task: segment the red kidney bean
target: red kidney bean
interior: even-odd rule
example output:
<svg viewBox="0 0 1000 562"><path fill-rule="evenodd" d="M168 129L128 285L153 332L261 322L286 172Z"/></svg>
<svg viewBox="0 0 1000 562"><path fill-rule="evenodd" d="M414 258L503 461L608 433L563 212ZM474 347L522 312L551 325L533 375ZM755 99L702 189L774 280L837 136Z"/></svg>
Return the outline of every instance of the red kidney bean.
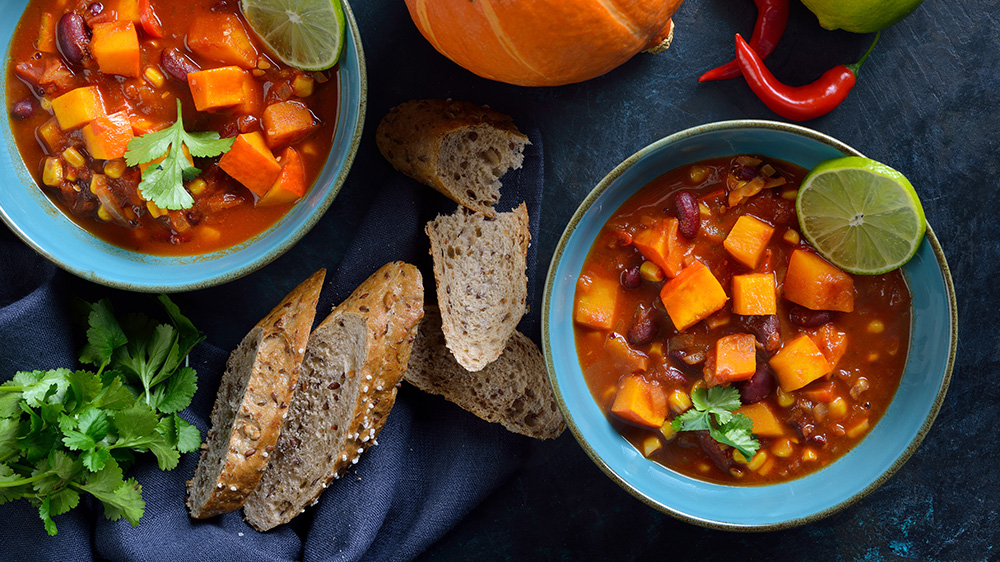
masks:
<svg viewBox="0 0 1000 562"><path fill-rule="evenodd" d="M188 58L176 48L162 50L160 62L164 69L171 75L179 80L186 82L188 73L197 72L201 70L199 66Z"/></svg>
<svg viewBox="0 0 1000 562"><path fill-rule="evenodd" d="M258 129L258 118L252 115L241 115L237 121L238 127L241 133L248 133Z"/></svg>
<svg viewBox="0 0 1000 562"><path fill-rule="evenodd" d="M735 172L737 178L744 181L748 181L753 179L757 177L758 173L756 168L752 166L748 166L744 165L739 167Z"/></svg>
<svg viewBox="0 0 1000 562"><path fill-rule="evenodd" d="M101 14L104 8L102 3L96 2L89 5L88 10L89 14L93 16L97 16Z"/></svg>
<svg viewBox="0 0 1000 562"><path fill-rule="evenodd" d="M728 472L734 463L730 447L719 442L712 438L708 431L697 431L698 441L702 449L717 467L724 472Z"/></svg>
<svg viewBox="0 0 1000 562"><path fill-rule="evenodd" d="M632 345L639 346L649 344L657 334L659 327L651 309L642 309L636 316L626 335L628 342Z"/></svg>
<svg viewBox="0 0 1000 562"><path fill-rule="evenodd" d="M57 35L59 48L65 58L72 63L79 64L86 55L90 39L83 17L78 14L70 12L63 15L59 22Z"/></svg>
<svg viewBox="0 0 1000 562"><path fill-rule="evenodd" d="M759 363L755 373L750 379L736 384L743 404L752 404L761 401L773 392L777 385L776 378L767 363Z"/></svg>
<svg viewBox="0 0 1000 562"><path fill-rule="evenodd" d="M19 120L23 120L32 116L35 111L35 104L31 98L25 98L13 104L11 113L14 118Z"/></svg>
<svg viewBox="0 0 1000 562"><path fill-rule="evenodd" d="M654 371L657 373L657 377L665 382L683 386L685 386L690 382L688 376L686 375L680 370L670 365L665 371Z"/></svg>
<svg viewBox="0 0 1000 562"><path fill-rule="evenodd" d="M780 321L776 315L756 316L745 316L737 315L737 324L755 335L755 337L761 344L767 352L772 353L778 350L781 346Z"/></svg>
<svg viewBox="0 0 1000 562"><path fill-rule="evenodd" d="M693 239L697 236L700 226L700 214L698 206L698 202L694 195L688 191L682 190L677 193L674 199L679 225L679 231L682 236L688 239Z"/></svg>
<svg viewBox="0 0 1000 562"><path fill-rule="evenodd" d="M832 312L823 310L814 310L808 309L802 306L796 305L790 310L788 315L790 322L801 327L817 327L829 322L832 320Z"/></svg>
<svg viewBox="0 0 1000 562"><path fill-rule="evenodd" d="M624 269L620 275L620 284L626 289L634 289L640 287L642 280L640 274L640 266L632 266L634 267Z"/></svg>

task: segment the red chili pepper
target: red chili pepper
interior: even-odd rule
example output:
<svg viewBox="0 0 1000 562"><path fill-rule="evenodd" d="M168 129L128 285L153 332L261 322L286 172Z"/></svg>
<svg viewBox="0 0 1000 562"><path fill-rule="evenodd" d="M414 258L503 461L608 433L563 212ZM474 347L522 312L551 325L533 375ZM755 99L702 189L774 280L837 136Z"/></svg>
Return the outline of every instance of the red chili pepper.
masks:
<svg viewBox="0 0 1000 562"><path fill-rule="evenodd" d="M765 105L780 116L796 121L807 121L829 113L843 101L855 84L858 71L871 52L879 38L879 33L860 62L850 65L837 65L829 70L813 83L797 87L789 86L778 81L761 60L740 35L736 34L736 54L739 67L750 88Z"/></svg>
<svg viewBox="0 0 1000 562"><path fill-rule="evenodd" d="M789 0L754 0L758 10L758 14L754 30L749 45L759 56L763 60L769 56L785 31L789 15ZM699 78L699 82L730 79L740 76L740 72L737 61L732 61L705 73Z"/></svg>

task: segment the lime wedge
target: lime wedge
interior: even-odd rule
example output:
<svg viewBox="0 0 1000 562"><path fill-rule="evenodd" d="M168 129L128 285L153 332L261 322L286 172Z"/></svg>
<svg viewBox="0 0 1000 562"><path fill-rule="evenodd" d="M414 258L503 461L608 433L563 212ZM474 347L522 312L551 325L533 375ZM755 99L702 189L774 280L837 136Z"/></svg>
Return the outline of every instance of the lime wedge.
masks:
<svg viewBox="0 0 1000 562"><path fill-rule="evenodd" d="M242 0L241 5L244 16L252 28L277 57L286 64L304 71L315 71L328 69L335 65L339 59L343 47L345 31L345 18L339 0Z"/></svg>
<svg viewBox="0 0 1000 562"><path fill-rule="evenodd" d="M862 157L843 157L819 163L805 178L797 194L796 205L801 232L817 251L836 266L850 273L871 275L884 273L902 266L916 253L926 231L925 215L918 197L909 181L899 172L881 163Z"/></svg>

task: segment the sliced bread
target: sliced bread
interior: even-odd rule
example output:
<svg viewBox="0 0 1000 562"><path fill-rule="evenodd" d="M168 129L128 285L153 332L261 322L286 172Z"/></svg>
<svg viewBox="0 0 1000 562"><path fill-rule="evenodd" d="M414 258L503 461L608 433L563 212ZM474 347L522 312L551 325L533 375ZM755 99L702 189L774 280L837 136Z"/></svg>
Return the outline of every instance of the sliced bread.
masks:
<svg viewBox="0 0 1000 562"><path fill-rule="evenodd" d="M188 494L187 503L191 517L202 519L238 509L256 486L268 464L267 450L276 443L296 382L315 315L318 300L325 276L325 270L320 270L297 287L248 333L230 356L211 415L211 428L207 434L206 445L192 479L187 484Z"/></svg>
<svg viewBox="0 0 1000 562"><path fill-rule="evenodd" d="M394 108L383 119L376 130L376 141L380 151L397 170L439 191L465 207L492 217L495 213L493 208L500 196L500 179L510 168L521 168L524 147L530 140L514 126L511 116L466 102L432 99L407 102Z"/></svg>
<svg viewBox="0 0 1000 562"><path fill-rule="evenodd" d="M538 439L556 438L561 434L565 425L547 376L544 358L537 346L526 336L517 331L508 341L505 349L498 359L477 373L469 372L461 366L447 349L441 328L441 317L437 307L427 306L419 329L405 377L407 382L426 392L440 395L484 420L501 424L510 431Z"/></svg>
<svg viewBox="0 0 1000 562"><path fill-rule="evenodd" d="M441 310L443 330L447 345L461 365L471 371L477 371L498 358L526 310L527 287L526 258L530 237L526 207L524 203L509 213L500 213L492 221L480 213L471 213L460 208L454 215L440 216L426 225L425 230L430 239L438 304Z"/></svg>
<svg viewBox="0 0 1000 562"><path fill-rule="evenodd" d="M385 265L364 282L317 327L310 337L297 387L277 445L263 452L272 459L260 483L246 503L244 511L247 520L256 530L265 531L290 520L315 501L330 482L344 473L345 469L358 461L360 454L374 443L394 403L398 384L402 379L423 311L423 286L419 270L409 264L395 262Z"/></svg>

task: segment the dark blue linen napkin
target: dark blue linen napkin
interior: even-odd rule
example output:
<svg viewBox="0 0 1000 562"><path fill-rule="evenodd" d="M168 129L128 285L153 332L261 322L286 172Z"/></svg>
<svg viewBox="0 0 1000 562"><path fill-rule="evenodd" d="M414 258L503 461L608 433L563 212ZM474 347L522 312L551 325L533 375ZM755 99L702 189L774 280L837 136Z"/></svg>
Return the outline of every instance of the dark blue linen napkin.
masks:
<svg viewBox="0 0 1000 562"><path fill-rule="evenodd" d="M140 482L146 509L138 527L105 520L100 503L85 495L76 509L55 518L59 531L56 537L47 537L36 509L23 500L0 506L0 561L140 560L145 561L217 560L234 561L410 560L438 539L507 478L525 455L526 439L506 431L502 426L485 422L447 402L404 384L378 441L346 475L329 487L318 503L290 523L263 534L253 530L238 511L203 521L189 519L184 503L185 481L191 478L199 456L195 453L183 455L177 468L169 472L159 471L151 455L145 455L127 474ZM4 228L0 229L0 380L10 379L16 371L76 366L82 331L68 320L71 296L67 286L79 282L43 259ZM395 259L412 262L422 270L428 302L435 299L429 242L422 228L439 213L452 213L457 205L434 191L395 173L376 196L356 232L345 258L329 272L321 302L339 302L380 266ZM531 131L523 168L506 174L498 210L506 211L526 201L533 240L538 237L543 175L541 138ZM199 388L190 407L181 414L204 434L229 352L203 341L190 355L199 376ZM537 269L534 243L528 254L529 312L519 326L520 330L538 341L540 302L532 302L536 283L545 271ZM320 306L317 323L330 311ZM147 314L160 313L151 303ZM134 301L131 295L118 294L124 300ZM119 304L118 313L131 310Z"/></svg>

